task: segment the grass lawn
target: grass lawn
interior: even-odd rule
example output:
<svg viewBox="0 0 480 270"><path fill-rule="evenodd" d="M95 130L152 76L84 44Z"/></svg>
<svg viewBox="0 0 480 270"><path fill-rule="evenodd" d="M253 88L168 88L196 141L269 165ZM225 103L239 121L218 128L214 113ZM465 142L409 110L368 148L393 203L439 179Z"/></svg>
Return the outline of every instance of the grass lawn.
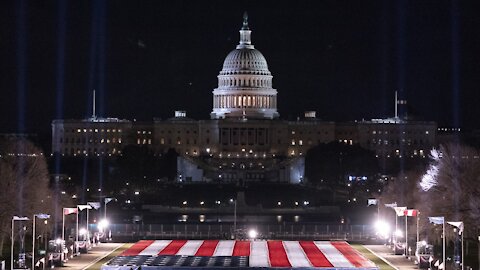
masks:
<svg viewBox="0 0 480 270"><path fill-rule="evenodd" d="M383 260L372 253L362 245L358 244L352 244L350 245L362 254L362 255L371 261L378 266L380 270L394 270L396 269L392 267L383 261Z"/></svg>
<svg viewBox="0 0 480 270"><path fill-rule="evenodd" d="M129 248L134 244L132 243L128 243L124 244L113 252L103 258L94 264L84 270L100 270L102 265L104 264L113 258L117 256L125 250Z"/></svg>

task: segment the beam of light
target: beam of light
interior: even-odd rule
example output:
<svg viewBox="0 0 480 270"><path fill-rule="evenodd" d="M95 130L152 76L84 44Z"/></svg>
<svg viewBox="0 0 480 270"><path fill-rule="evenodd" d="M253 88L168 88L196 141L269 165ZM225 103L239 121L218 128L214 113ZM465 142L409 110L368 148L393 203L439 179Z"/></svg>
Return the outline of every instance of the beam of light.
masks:
<svg viewBox="0 0 480 270"><path fill-rule="evenodd" d="M26 25L27 19L27 3L23 0L18 0L15 7L16 17L16 53L17 75L16 87L17 93L17 132L22 133L26 132L25 126L26 117L25 119L26 103L27 79L27 29ZM24 157L18 157L18 165L16 169L16 181L18 184L17 197L17 214L23 215L24 201L23 202L24 192L24 179L23 175L25 164ZM24 143L21 142L15 146L17 153L25 153Z"/></svg>
<svg viewBox="0 0 480 270"><path fill-rule="evenodd" d="M98 34L97 30L98 28L97 23L99 15L98 14L98 7L97 9L94 1L92 7L92 13L93 13L91 25L90 37L89 60L89 70L88 77L87 92L91 94L88 99L86 109L86 113L93 107L93 94L92 92L95 87L96 62L97 48L97 40ZM93 110L91 114L88 113L85 115L93 115Z"/></svg>
<svg viewBox="0 0 480 270"><path fill-rule="evenodd" d="M104 170L103 166L104 166L103 156L102 156L98 159L99 171L98 169L99 175L98 174L99 183L99 187L100 193L99 191L99 196L100 198L104 197L102 195L104 191L103 186Z"/></svg>
<svg viewBox="0 0 480 270"><path fill-rule="evenodd" d="M399 92L401 97L403 96L406 82L405 61L406 63L406 51L405 46L407 37L406 36L406 12L407 10L405 1L397 1L395 9L396 11L396 15L395 19L396 25L396 70L396 88L395 90ZM405 162L403 158L398 159L399 163L400 173L404 174L403 173L405 165ZM404 155L404 147L400 145L400 153ZM402 192L402 197L406 196L405 195L405 188ZM397 106L397 104L394 105Z"/></svg>
<svg viewBox="0 0 480 270"><path fill-rule="evenodd" d="M389 108L390 107L386 104L390 104L388 96L391 91L387 85L387 68L388 64L387 62L388 56L387 58L388 44L388 36L387 11L388 13L387 5L390 1L382 1L382 9L381 20L379 23L381 27L381 40L379 43L382 47L377 51L381 52L380 57L381 61L380 66L378 73L380 74L382 93L382 100L384 101L382 104L382 114L386 116Z"/></svg>
<svg viewBox="0 0 480 270"><path fill-rule="evenodd" d="M26 108L27 72L27 37L26 20L27 4L25 0L16 1L16 38L16 53L17 75L17 80L16 84L17 88L17 110L18 115L17 124L17 128L19 133L25 133L25 112Z"/></svg>
<svg viewBox="0 0 480 270"><path fill-rule="evenodd" d="M93 89L97 89L97 115L101 117L105 115L105 81L106 71L106 35L107 37L106 25L107 15L106 0L100 0L92 2L92 11L93 15L92 18L91 37L89 63L88 92L92 93ZM92 103L93 97L89 94L87 110L88 113L92 107Z"/></svg>
<svg viewBox="0 0 480 270"><path fill-rule="evenodd" d="M451 0L451 40L452 68L451 66L452 74L452 83L451 87L452 93L452 109L453 123L454 127L458 127L461 125L460 120L461 107L460 104L460 93L461 89L460 82L460 39L459 34L460 30L459 23L460 11L457 0ZM453 192L453 203L456 210L454 214L457 219L459 215L460 201L460 196L457 192ZM455 190L461 190L458 171L454 169L453 174L452 184ZM457 152L453 155L457 156L460 154ZM457 144L460 138L456 137Z"/></svg>
<svg viewBox="0 0 480 270"><path fill-rule="evenodd" d="M83 203L85 203L87 201L85 193L86 193L87 188L88 170L88 159L89 158L85 157L83 159L83 170L82 183L82 187L80 195L81 201Z"/></svg>
<svg viewBox="0 0 480 270"><path fill-rule="evenodd" d="M95 89L98 97L96 114L100 117L105 117L104 101L105 93L105 74L106 34L106 0L92 1L92 15L91 32L90 36L91 41L90 45L88 87L88 97L86 113L87 115L93 115L93 110L91 114L89 113L91 108L93 108L93 89ZM99 169L98 182L99 180L98 186L100 190L100 197L103 192L103 160L101 157L98 162ZM88 167L84 172L84 185L87 183L85 178L88 173Z"/></svg>
<svg viewBox="0 0 480 270"><path fill-rule="evenodd" d="M396 61L397 69L396 68L397 76L397 90L402 91L405 87L405 58L406 60L405 51L406 36L405 29L405 24L406 12L405 1L396 1L397 5L396 10L397 11L396 18L396 27L397 57Z"/></svg>
<svg viewBox="0 0 480 270"><path fill-rule="evenodd" d="M98 87L99 91L98 114L100 116L105 116L105 104L104 100L105 94L105 71L106 37L106 0L101 0L99 1L95 1L95 4L97 4L98 14L99 18L97 18L99 24L98 27L99 31L97 34L99 35L98 40ZM104 193L103 185L104 178L103 165L103 158L100 158L99 163L100 167L99 174L99 182L100 196Z"/></svg>
<svg viewBox="0 0 480 270"><path fill-rule="evenodd" d="M66 28L67 22L66 18L67 8L67 1L63 0L57 1L57 14L58 18L57 23L57 49L56 54L57 58L56 65L56 119L63 119L64 115L64 92L65 72L64 74L65 66L65 46Z"/></svg>
<svg viewBox="0 0 480 270"><path fill-rule="evenodd" d="M106 92L105 81L106 71L105 73L106 67L106 38L107 34L106 27L107 14L106 9L106 0L102 0L98 1L99 5L99 17L100 15L99 22L99 42L98 47L99 45L98 64L98 73L99 97L99 115L105 116L105 111L106 113L105 106L106 108L105 100Z"/></svg>
<svg viewBox="0 0 480 270"><path fill-rule="evenodd" d="M457 0L452 0L451 17L451 38L452 70L452 94L453 124L456 128L460 126L460 105L459 101L460 97L460 55L459 20L459 9Z"/></svg>
<svg viewBox="0 0 480 270"><path fill-rule="evenodd" d="M67 0L61 0L57 2L57 35L56 68L56 111L55 115L56 119L64 119L64 88L65 76L64 72L65 68L65 46L66 28L67 22L66 18L67 8ZM58 155L55 155L54 160L55 167L54 168L56 175L60 174L61 170L61 164L60 159L62 158ZM55 196L55 213L60 213L59 207L60 203L58 200L58 196ZM58 225L55 221L54 226L55 232L58 232ZM58 185L56 185L55 195L59 193ZM58 221L58 216L54 218Z"/></svg>

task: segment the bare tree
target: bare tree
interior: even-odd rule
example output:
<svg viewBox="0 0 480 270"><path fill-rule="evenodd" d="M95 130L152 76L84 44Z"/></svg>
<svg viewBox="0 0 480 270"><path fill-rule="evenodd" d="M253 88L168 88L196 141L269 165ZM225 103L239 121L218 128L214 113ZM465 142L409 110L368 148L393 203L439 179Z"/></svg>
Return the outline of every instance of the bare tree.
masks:
<svg viewBox="0 0 480 270"><path fill-rule="evenodd" d="M432 150L430 157L432 161L429 167L420 182L420 194L423 199L419 201L419 206L427 216L444 216L447 221L464 221L467 231L476 231L480 214L480 153L477 149L467 146L455 144L448 144L440 147L440 150Z"/></svg>
<svg viewBox="0 0 480 270"><path fill-rule="evenodd" d="M3 138L0 142L0 257L3 253L3 248L9 236L12 217L15 215L32 217L34 213L50 213L52 207L50 190L48 188L49 178L46 160L40 149L35 146L29 141L23 138Z"/></svg>
<svg viewBox="0 0 480 270"><path fill-rule="evenodd" d="M410 208L418 204L421 199L418 188L418 179L422 176L423 171L419 170L413 170L402 173L398 175L386 186L381 195L380 200L385 203L391 203L396 202L398 206L406 206Z"/></svg>

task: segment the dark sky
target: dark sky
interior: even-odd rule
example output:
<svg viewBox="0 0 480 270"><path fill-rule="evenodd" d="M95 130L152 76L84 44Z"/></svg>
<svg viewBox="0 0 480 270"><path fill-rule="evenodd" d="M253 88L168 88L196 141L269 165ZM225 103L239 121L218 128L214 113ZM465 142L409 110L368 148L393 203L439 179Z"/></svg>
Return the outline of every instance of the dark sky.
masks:
<svg viewBox="0 0 480 270"><path fill-rule="evenodd" d="M143 120L172 117L174 110L186 110L189 117L208 120L212 107L212 90L217 86L217 77L225 57L237 44L244 10L248 12L253 44L264 54L274 77L273 85L278 91L278 109L282 119L294 119L306 110L315 110L321 119L337 121L386 117L394 114L394 91L399 89L408 100L410 114L420 119L438 121L440 125L478 128L480 79L480 1L363 1L210 1L203 0L181 1L112 1L32 1L16 0L0 2L0 110L1 116L0 133L15 132L37 133L49 137L51 119L59 118L81 118L91 115L91 90L97 89L98 111L101 116Z"/></svg>

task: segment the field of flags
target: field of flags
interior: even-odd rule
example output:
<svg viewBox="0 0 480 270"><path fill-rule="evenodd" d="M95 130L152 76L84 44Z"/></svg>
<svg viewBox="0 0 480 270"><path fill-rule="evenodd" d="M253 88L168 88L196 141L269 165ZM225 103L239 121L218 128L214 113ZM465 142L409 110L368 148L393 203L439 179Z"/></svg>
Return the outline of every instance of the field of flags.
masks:
<svg viewBox="0 0 480 270"><path fill-rule="evenodd" d="M196 269L200 268L209 269L267 269L272 268L292 269L355 270L375 270L379 268L344 241L291 241L269 240L244 240L240 241L232 240L142 240L133 245L121 254L102 266L102 270L159 269Z"/></svg>

